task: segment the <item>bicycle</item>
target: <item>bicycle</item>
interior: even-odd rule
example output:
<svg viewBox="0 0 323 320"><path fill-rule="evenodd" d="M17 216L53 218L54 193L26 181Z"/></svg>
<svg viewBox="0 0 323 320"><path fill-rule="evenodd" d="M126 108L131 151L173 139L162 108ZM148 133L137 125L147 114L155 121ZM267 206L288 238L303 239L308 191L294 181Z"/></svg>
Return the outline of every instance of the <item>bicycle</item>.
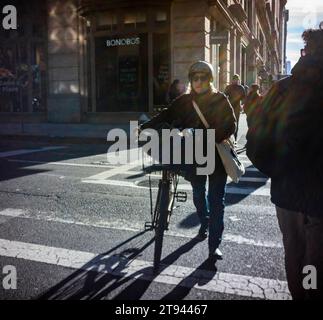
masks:
<svg viewBox="0 0 323 320"><path fill-rule="evenodd" d="M173 212L175 199L179 202L186 202L187 198L187 193L177 191L179 176L177 172L173 170L171 165L153 165L149 167L143 167L144 172L149 174L150 205L151 209L151 222L145 222L145 230L155 230L155 245L154 252L153 271L155 274L158 270L161 259L164 233L168 229L172 212ZM154 210L153 207L153 199L150 173L162 171L162 175L158 185L158 190Z"/></svg>

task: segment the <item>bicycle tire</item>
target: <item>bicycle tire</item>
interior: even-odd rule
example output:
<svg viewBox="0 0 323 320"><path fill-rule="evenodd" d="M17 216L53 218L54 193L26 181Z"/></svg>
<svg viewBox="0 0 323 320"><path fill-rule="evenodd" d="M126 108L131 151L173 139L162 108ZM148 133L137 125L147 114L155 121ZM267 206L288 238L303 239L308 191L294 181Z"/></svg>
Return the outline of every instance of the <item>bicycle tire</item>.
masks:
<svg viewBox="0 0 323 320"><path fill-rule="evenodd" d="M161 258L164 233L167 226L167 221L169 213L168 209L169 203L169 198L170 196L169 191L170 185L168 181L164 181L166 182L161 182L160 187L160 194L158 208L158 217L157 224L155 230L155 238L154 261L154 273L158 271L159 265Z"/></svg>

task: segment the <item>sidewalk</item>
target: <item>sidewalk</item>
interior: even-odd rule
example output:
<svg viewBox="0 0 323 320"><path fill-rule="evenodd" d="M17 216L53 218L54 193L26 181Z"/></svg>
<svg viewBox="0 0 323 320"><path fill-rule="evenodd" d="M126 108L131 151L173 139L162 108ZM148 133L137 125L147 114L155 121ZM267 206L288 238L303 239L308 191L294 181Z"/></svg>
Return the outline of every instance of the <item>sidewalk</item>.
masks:
<svg viewBox="0 0 323 320"><path fill-rule="evenodd" d="M1 139L11 140L34 141L53 143L68 143L85 144L89 143L102 144L107 144L106 137L107 139L107 134L111 129L118 128L125 130L129 135L129 125L123 124L118 125L106 124L63 124L41 123L34 123L26 124L16 123L8 124L0 123L0 135ZM240 119L237 141L241 147L245 145L245 136L248 129L245 114L241 114Z"/></svg>

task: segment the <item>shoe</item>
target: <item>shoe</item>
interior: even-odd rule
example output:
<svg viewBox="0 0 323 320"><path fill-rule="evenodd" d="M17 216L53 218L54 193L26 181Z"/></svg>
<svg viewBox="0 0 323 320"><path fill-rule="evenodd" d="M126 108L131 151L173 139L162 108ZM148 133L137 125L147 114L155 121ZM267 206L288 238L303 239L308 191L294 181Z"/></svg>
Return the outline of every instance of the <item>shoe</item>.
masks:
<svg viewBox="0 0 323 320"><path fill-rule="evenodd" d="M209 253L209 259L216 260L222 260L223 256L222 252L217 248L216 250Z"/></svg>

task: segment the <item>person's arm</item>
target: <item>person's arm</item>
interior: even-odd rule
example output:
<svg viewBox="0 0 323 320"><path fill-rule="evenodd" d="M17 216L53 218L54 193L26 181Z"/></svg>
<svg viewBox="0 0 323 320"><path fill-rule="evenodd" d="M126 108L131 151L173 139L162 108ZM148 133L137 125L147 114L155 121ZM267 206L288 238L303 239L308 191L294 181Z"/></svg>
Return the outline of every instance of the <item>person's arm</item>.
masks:
<svg viewBox="0 0 323 320"><path fill-rule="evenodd" d="M168 119L170 114L170 110L169 109L165 109L151 119L147 121L140 126L140 130L142 130L150 128L156 128L157 125L164 122L167 122L167 118Z"/></svg>
<svg viewBox="0 0 323 320"><path fill-rule="evenodd" d="M179 98L177 98L172 101L169 106L151 119L146 122L140 126L140 130L142 130L150 128L156 128L159 124L164 123L171 123L174 119L176 112L175 110L178 108L179 102L178 104Z"/></svg>

